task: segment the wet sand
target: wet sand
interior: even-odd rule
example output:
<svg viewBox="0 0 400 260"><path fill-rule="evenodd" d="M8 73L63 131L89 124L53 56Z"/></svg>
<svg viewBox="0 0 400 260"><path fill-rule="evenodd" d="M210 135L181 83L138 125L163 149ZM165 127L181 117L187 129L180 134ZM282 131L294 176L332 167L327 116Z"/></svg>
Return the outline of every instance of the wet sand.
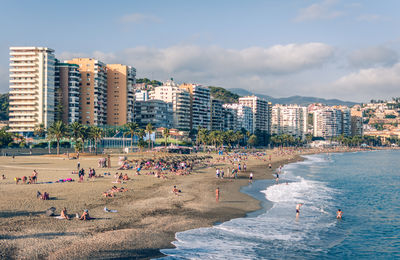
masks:
<svg viewBox="0 0 400 260"><path fill-rule="evenodd" d="M215 167L223 167L227 173L228 164L215 160L221 157L214 155L214 159L207 163L207 167L196 169L192 174L185 176L168 175L168 179L156 178L150 175L135 175L135 170L97 169L97 157L80 157L79 162L87 173L89 167L95 168L98 175L109 171L112 175L87 181L87 174L83 183L78 183L78 175L72 175L71 171L76 169L78 160L69 160L64 158L44 156L0 157L0 175L5 173L7 180L0 180L0 252L0 258L35 259L73 259L92 258L96 259L123 258L136 258L145 259L164 256L158 251L163 248L170 248L177 232L195 228L211 226L216 222L221 222L243 216L247 213L260 208L259 202L251 197L240 192L240 187L248 184L249 173L253 171L254 179L274 178L273 170L281 165L301 159L298 152L280 152L268 151L272 156L272 169L268 168L268 155L260 160L250 155L247 163L247 171L239 173L239 178L235 180L229 178L217 179L215 175ZM56 207L58 215L64 206L70 215L81 214L85 208L95 220L81 221L76 219L62 220L45 216L44 211L51 207ZM34 168L38 171L38 182L55 181L62 178L74 178L76 182L66 183L36 184L15 184L14 177L30 176ZM119 193L113 198L103 198L101 193L114 186L129 188L127 192ZM131 179L122 184L113 184L115 172L127 173ZM53 199L44 201L36 198L36 191L48 192ZM220 187L220 200L216 203L215 190ZM174 185L183 192L176 196L172 191ZM116 209L117 213L104 212L105 205L110 209ZM117 166L118 156L112 158L112 165ZM319 151L313 150L302 153L314 153Z"/></svg>

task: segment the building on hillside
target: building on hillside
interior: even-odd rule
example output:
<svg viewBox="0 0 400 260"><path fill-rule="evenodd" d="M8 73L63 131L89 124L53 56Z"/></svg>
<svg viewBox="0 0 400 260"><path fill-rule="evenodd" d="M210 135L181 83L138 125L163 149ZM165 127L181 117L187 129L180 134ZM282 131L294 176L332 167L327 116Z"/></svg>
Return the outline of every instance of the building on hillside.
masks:
<svg viewBox="0 0 400 260"><path fill-rule="evenodd" d="M81 75L80 90L80 122L85 125L90 125L101 126L107 124L107 73L106 65L100 61L90 58L76 58L65 62L73 64L78 64Z"/></svg>
<svg viewBox="0 0 400 260"><path fill-rule="evenodd" d="M155 128L163 127L170 128L172 127L172 103L168 103L160 100L149 100L147 101L139 101L135 102L134 110L135 118L134 122L138 123L140 128L144 128L150 123Z"/></svg>
<svg viewBox="0 0 400 260"><path fill-rule="evenodd" d="M272 109L272 133L277 135L286 134L290 135L304 139L307 132L307 107L303 107L295 105L274 105Z"/></svg>
<svg viewBox="0 0 400 260"><path fill-rule="evenodd" d="M223 131L233 130L234 131L239 131L241 130L239 125L238 123L237 110L227 107L223 107L223 120L224 124L223 127Z"/></svg>
<svg viewBox="0 0 400 260"><path fill-rule="evenodd" d="M362 113L361 109L353 108L351 110L351 136L362 136L363 134L363 120Z"/></svg>
<svg viewBox="0 0 400 260"><path fill-rule="evenodd" d="M119 64L107 64L107 125L124 125L129 122L134 122L134 104L135 100L134 93L134 87L136 78L136 69L130 66Z"/></svg>
<svg viewBox="0 0 400 260"><path fill-rule="evenodd" d="M79 85L81 77L80 78L79 66L76 64L62 63L57 60L55 70L55 121L61 121L65 124L70 124L74 122L79 122L80 114L79 108L80 100L80 89Z"/></svg>
<svg viewBox="0 0 400 260"><path fill-rule="evenodd" d="M135 93L135 101L145 101L149 100L149 94L147 90L136 90Z"/></svg>
<svg viewBox="0 0 400 260"><path fill-rule="evenodd" d="M183 84L179 87L189 92L191 100L190 119L190 130L201 128L204 128L210 130L211 128L211 101L210 92L209 88L200 85L194 84Z"/></svg>
<svg viewBox="0 0 400 260"><path fill-rule="evenodd" d="M161 100L168 103L172 103L173 113L173 127L180 130L189 131L190 129L190 120L191 100L189 92L185 90L180 88L176 83L171 80L166 82L161 86L155 87L151 94L151 99Z"/></svg>
<svg viewBox="0 0 400 260"><path fill-rule="evenodd" d="M24 134L33 133L36 126L43 124L45 128L49 127L54 121L54 102L55 80L55 61L54 50L44 47L10 47L10 72L9 113L9 123L10 131Z"/></svg>
<svg viewBox="0 0 400 260"><path fill-rule="evenodd" d="M253 116L252 109L249 107L245 106L241 104L234 103L232 104L224 104L223 107L226 108L232 109L236 111L236 115L237 125L236 130L240 131L238 130L244 129L249 132L253 134Z"/></svg>
<svg viewBox="0 0 400 260"><path fill-rule="evenodd" d="M256 96L245 96L247 97L243 97L239 98L239 104L246 106L251 108L253 113L253 132L257 131L256 130L260 131L269 135L271 134L271 126L272 108L272 104L264 99L262 99Z"/></svg>

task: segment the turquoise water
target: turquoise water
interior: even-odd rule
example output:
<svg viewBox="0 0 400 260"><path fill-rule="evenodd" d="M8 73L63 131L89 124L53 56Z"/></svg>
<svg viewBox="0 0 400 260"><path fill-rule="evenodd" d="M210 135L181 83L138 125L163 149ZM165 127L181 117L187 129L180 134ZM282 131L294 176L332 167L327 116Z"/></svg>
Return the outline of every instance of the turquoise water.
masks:
<svg viewBox="0 0 400 260"><path fill-rule="evenodd" d="M250 194L261 201L264 209L250 214L245 218L239 218L208 228L203 228L176 233L175 249L160 250L167 255L166 259L400 259L400 151L378 151L376 152L365 152L307 156L305 161L284 166L280 184L275 184L271 181L263 180L244 188L243 192ZM303 203L299 219L295 217L295 208L297 203ZM343 220L336 220L336 212L339 207L343 212Z"/></svg>

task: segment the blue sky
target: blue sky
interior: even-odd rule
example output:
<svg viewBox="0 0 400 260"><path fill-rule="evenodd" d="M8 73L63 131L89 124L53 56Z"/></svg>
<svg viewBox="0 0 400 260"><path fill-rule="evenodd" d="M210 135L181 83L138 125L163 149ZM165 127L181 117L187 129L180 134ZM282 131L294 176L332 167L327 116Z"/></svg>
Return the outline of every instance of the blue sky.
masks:
<svg viewBox="0 0 400 260"><path fill-rule="evenodd" d="M136 67L138 76L167 81L171 76L178 82L192 82L229 88L241 88L276 97L284 97L292 95L313 96L359 101L367 101L372 98L389 99L393 96L400 96L400 75L399 50L400 38L398 13L400 1L298 0L288 1L91 1L16 1L2 1L0 16L2 39L0 43L0 92L8 91L8 46L47 46L56 50L56 56L62 59L77 57L94 57L108 63L124 63Z"/></svg>

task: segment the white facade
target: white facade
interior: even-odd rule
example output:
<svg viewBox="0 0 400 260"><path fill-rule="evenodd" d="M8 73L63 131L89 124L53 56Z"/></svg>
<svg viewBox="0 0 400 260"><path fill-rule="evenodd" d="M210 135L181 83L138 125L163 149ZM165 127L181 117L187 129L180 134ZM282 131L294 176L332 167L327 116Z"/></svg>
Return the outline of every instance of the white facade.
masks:
<svg viewBox="0 0 400 260"><path fill-rule="evenodd" d="M54 50L43 47L10 47L10 91L9 124L11 132L20 132L22 133L33 132L35 127L42 123L47 128L54 120L54 102L55 80L55 61Z"/></svg>
<svg viewBox="0 0 400 260"><path fill-rule="evenodd" d="M342 134L342 114L341 110L328 107L319 110L313 111L313 133L314 137L320 137L327 138L336 137Z"/></svg>
<svg viewBox="0 0 400 260"><path fill-rule="evenodd" d="M274 105L272 109L272 133L279 135L283 134L287 134L304 139L307 132L307 108L295 105Z"/></svg>
<svg viewBox="0 0 400 260"><path fill-rule="evenodd" d="M236 111L237 118L237 122L238 126L237 126L236 130L240 130L243 128L247 131L251 133L253 133L253 116L252 109L249 107L245 106L242 104L233 103L235 104L224 104L223 107L226 108L232 109Z"/></svg>
<svg viewBox="0 0 400 260"><path fill-rule="evenodd" d="M151 94L150 98L152 99L161 100L168 103L172 103L173 113L173 127L182 130L190 130L190 119L191 101L189 92L183 89L180 89L176 83L172 81L167 81L161 86L155 87Z"/></svg>
<svg viewBox="0 0 400 260"><path fill-rule="evenodd" d="M145 101L149 100L149 95L147 90L136 90L135 95L135 101Z"/></svg>
<svg viewBox="0 0 400 260"><path fill-rule="evenodd" d="M267 134L271 134L271 126L272 108L272 104L269 102L256 96L246 96L248 97L243 97L239 98L239 104L246 106L251 108L253 113L253 132L257 131L255 130L261 131Z"/></svg>

